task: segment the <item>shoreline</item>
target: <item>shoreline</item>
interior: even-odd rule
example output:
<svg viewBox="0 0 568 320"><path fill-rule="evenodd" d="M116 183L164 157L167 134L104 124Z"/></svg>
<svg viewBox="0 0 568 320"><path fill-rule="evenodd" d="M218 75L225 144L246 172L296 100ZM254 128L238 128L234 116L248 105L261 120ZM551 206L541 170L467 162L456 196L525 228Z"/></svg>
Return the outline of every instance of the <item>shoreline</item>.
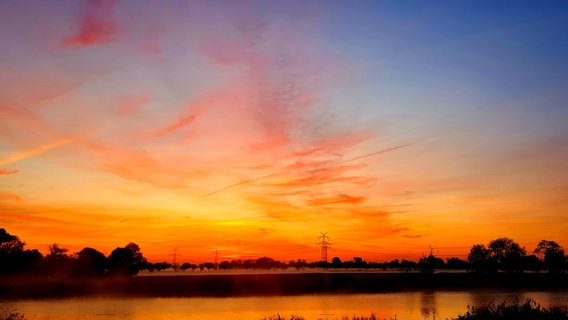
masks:
<svg viewBox="0 0 568 320"><path fill-rule="evenodd" d="M286 296L310 294L337 294L382 293L427 290L458 291L471 290L545 290L550 291L568 289L568 274L531 273L509 274L502 273L481 275L472 273L435 273L431 274L415 273L359 273L327 272L325 273L306 273L226 274L180 275L171 276L163 275L149 275L130 277L107 277L78 279L70 278L39 278L35 277L7 278L0 278L0 299L31 299L108 296L115 297L226 297L249 296Z"/></svg>

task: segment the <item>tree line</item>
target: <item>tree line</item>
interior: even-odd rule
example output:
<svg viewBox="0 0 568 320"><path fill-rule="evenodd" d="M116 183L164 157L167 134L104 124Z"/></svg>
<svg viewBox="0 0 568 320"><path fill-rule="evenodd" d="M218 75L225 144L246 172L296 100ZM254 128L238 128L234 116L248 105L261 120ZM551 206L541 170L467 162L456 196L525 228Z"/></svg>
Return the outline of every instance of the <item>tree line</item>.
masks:
<svg viewBox="0 0 568 320"><path fill-rule="evenodd" d="M256 270L276 270L316 268L355 270L364 270L369 269L431 272L435 270L458 269L481 273L537 271L545 270L549 272L564 273L568 270L568 259L561 245L553 241L541 240L529 256L526 250L513 240L505 237L490 241L487 245L479 244L472 245L466 261L455 257L444 259L437 257L432 250L417 261L395 259L389 262L368 262L359 257L344 261L335 256L330 262L310 262L300 259L283 262L267 257L255 259L238 259L216 263L209 262L198 264L183 263L175 265L167 262L150 263L143 255L138 245L132 242L123 247L117 247L107 256L93 248L87 247L71 255L68 250L56 244L49 245L49 252L45 256L36 249L25 249L25 243L16 236L10 234L0 227L0 275L27 274L54 276L75 276L79 277L92 276L134 275L144 270L151 272L171 269L183 271L192 270L228 270L233 269Z"/></svg>
<svg viewBox="0 0 568 320"><path fill-rule="evenodd" d="M50 245L48 254L44 256L36 249L25 249L25 243L16 236L10 234L0 227L0 275L25 274L52 276L80 276L125 275L133 275L146 268L148 263L142 254L138 245L134 243L130 243L123 247L117 247L107 256L93 248L87 247L73 254L69 254L67 249L55 244Z"/></svg>

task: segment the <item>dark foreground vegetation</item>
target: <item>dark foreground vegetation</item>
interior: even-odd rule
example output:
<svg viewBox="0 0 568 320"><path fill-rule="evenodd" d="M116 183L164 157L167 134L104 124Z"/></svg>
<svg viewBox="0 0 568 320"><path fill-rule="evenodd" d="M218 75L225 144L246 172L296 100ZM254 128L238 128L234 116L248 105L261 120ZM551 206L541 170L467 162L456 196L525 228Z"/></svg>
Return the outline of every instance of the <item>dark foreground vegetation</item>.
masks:
<svg viewBox="0 0 568 320"><path fill-rule="evenodd" d="M554 306L547 308L543 308L535 301L531 299L527 299L523 304L518 301L508 304L504 302L497 304L493 301L486 306L474 307L468 306L468 310L465 314L461 314L451 320L568 320L568 309ZM336 318L340 320L377 320L384 319L377 317L374 313L369 316L357 316ZM277 314L263 320L304 320L303 316L292 315L288 318Z"/></svg>
<svg viewBox="0 0 568 320"><path fill-rule="evenodd" d="M517 300L510 304L504 302L497 304L493 302L486 306L478 307L472 307L468 306L468 310L465 314L457 316L456 320L516 320L520 319L541 320L568 320L568 309L554 306L547 308L543 308L538 303L531 299L527 299L524 303L521 303Z"/></svg>
<svg viewBox="0 0 568 320"><path fill-rule="evenodd" d="M568 320L568 309L554 306L547 308L543 308L535 301L531 299L527 299L523 304L517 300L509 304L505 302L498 303L492 302L485 306L474 307L468 306L468 310L465 314L461 314L451 320ZM343 317L337 319L344 320L377 320L384 319L377 317L374 313L369 316L361 316ZM289 319L277 314L263 320L285 320ZM293 315L288 318L291 320L305 320L300 316Z"/></svg>

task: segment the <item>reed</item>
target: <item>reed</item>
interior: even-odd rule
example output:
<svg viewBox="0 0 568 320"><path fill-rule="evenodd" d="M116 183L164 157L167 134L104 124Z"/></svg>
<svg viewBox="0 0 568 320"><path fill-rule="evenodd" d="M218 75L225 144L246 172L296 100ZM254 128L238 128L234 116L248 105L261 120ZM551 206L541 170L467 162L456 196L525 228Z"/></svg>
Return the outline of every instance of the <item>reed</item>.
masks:
<svg viewBox="0 0 568 320"><path fill-rule="evenodd" d="M549 308L540 307L542 306L530 298L521 303L518 299L511 303L502 302L500 303L491 302L486 306L478 307L468 306L468 311L464 314L453 319L455 320L511 320L515 319L546 320L568 320L568 309L554 306Z"/></svg>
<svg viewBox="0 0 568 320"><path fill-rule="evenodd" d="M352 315L351 317L347 316L343 316L335 318L333 317L321 317L316 320L388 320L385 318L381 318L377 317L373 312L368 317L364 316ZM262 320L306 320L304 317L296 315L292 315L288 317L278 314L273 315L267 318L263 318ZM396 316L388 319L389 320L396 320Z"/></svg>
<svg viewBox="0 0 568 320"><path fill-rule="evenodd" d="M24 320L24 316L21 314L15 311L0 311L0 320Z"/></svg>

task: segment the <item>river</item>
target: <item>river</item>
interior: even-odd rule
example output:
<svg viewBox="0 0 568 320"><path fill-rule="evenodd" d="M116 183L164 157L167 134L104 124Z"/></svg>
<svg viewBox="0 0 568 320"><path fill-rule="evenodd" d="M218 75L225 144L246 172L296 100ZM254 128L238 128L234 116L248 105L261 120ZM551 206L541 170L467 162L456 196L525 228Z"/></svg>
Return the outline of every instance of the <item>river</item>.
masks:
<svg viewBox="0 0 568 320"><path fill-rule="evenodd" d="M520 292L502 292L498 293L487 291L461 292L435 291L414 291L410 292L375 294L279 296L259 297L212 298L89 298L34 300L8 300L0 301L0 310L15 310L25 315L27 320L63 320L120 319L143 320L165 319L169 320L190 319L210 320L263 319L278 314L289 319L291 315L301 316L305 319L339 319L345 316L350 317L354 315L368 317L372 312L380 319L395 318L399 320L438 319L452 318L467 311L467 305L485 305L491 301L497 301L532 298L543 306L568 306L568 291Z"/></svg>

